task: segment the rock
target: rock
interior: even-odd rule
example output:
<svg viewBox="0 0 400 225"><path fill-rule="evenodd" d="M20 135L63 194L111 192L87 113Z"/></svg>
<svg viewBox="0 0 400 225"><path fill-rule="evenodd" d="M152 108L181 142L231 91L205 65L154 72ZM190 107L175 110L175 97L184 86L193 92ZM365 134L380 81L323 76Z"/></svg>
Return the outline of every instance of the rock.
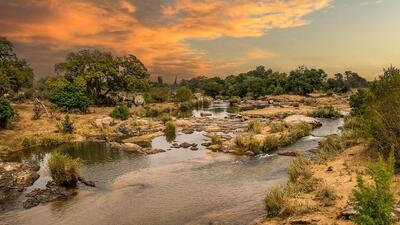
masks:
<svg viewBox="0 0 400 225"><path fill-rule="evenodd" d="M18 197L23 190L27 187L32 185L39 177L37 172L40 168L39 166L32 164L27 163L7 162L0 162L0 205L7 201L11 201Z"/></svg>
<svg viewBox="0 0 400 225"><path fill-rule="evenodd" d="M144 148L146 149L142 149L141 151L143 154L152 155L150 154L155 154L159 153L166 152L166 151L162 149L158 149Z"/></svg>
<svg viewBox="0 0 400 225"><path fill-rule="evenodd" d="M210 133L211 132L217 132L221 131L221 127L214 125L210 126L205 129L205 131Z"/></svg>
<svg viewBox="0 0 400 225"><path fill-rule="evenodd" d="M194 146L190 148L190 150L195 151L196 151L200 148L196 147L194 147Z"/></svg>
<svg viewBox="0 0 400 225"><path fill-rule="evenodd" d="M327 172L332 172L333 171L333 167L331 166L330 165L327 169Z"/></svg>
<svg viewBox="0 0 400 225"><path fill-rule="evenodd" d="M179 145L179 146L183 148L188 148L192 146L192 144L185 142L184 142Z"/></svg>
<svg viewBox="0 0 400 225"><path fill-rule="evenodd" d="M221 150L221 145L217 144L215 145L211 145L207 148L210 150L214 152L216 152L220 150Z"/></svg>
<svg viewBox="0 0 400 225"><path fill-rule="evenodd" d="M180 120L176 120L176 126L185 128L186 127L192 127L193 125L193 123L192 122L185 119L178 119Z"/></svg>
<svg viewBox="0 0 400 225"><path fill-rule="evenodd" d="M208 147L213 143L207 142L206 143L202 143L201 145L207 147Z"/></svg>
<svg viewBox="0 0 400 225"><path fill-rule="evenodd" d="M125 123L121 123L118 127L118 131L125 135L132 136L133 136L135 132Z"/></svg>
<svg viewBox="0 0 400 225"><path fill-rule="evenodd" d="M305 218L301 218L299 219L294 219L289 222L292 225L301 225L314 224L316 225L318 221L321 221L318 219Z"/></svg>
<svg viewBox="0 0 400 225"><path fill-rule="evenodd" d="M354 210L353 206L349 205L348 205L341 211L340 218L349 220L351 216L357 215L357 211L355 210Z"/></svg>
<svg viewBox="0 0 400 225"><path fill-rule="evenodd" d="M201 112L200 115L202 117L207 117L212 116L212 113L206 112Z"/></svg>
<svg viewBox="0 0 400 225"><path fill-rule="evenodd" d="M292 151L288 151L290 152L278 152L277 154L282 156L286 156L295 157L299 155L299 153Z"/></svg>
<svg viewBox="0 0 400 225"><path fill-rule="evenodd" d="M250 151L246 151L244 154L248 156L253 156L256 154L254 152Z"/></svg>
<svg viewBox="0 0 400 225"><path fill-rule="evenodd" d="M67 199L68 197L72 196L72 193L66 190L66 188L55 185L53 182L49 182L46 186L46 189L35 189L26 195L27 199L23 204L23 207L26 209L34 207L40 204L41 203L45 203L63 199Z"/></svg>
<svg viewBox="0 0 400 225"><path fill-rule="evenodd" d="M287 117L282 121L289 124L294 124L304 122L313 126L314 127L320 126L321 124L322 123L318 120L314 118L305 116L303 115L292 115Z"/></svg>
<svg viewBox="0 0 400 225"><path fill-rule="evenodd" d="M171 146L171 148L180 148L179 144L175 143L174 142Z"/></svg>
<svg viewBox="0 0 400 225"><path fill-rule="evenodd" d="M114 125L114 119L110 117L103 117L105 118L97 119L96 118L95 123L96 127L100 128Z"/></svg>
<svg viewBox="0 0 400 225"><path fill-rule="evenodd" d="M197 147L198 145L199 144L193 143L192 142L192 147Z"/></svg>
<svg viewBox="0 0 400 225"><path fill-rule="evenodd" d="M190 134L194 133L194 130L191 128L184 128L183 130L182 128L182 133L186 134Z"/></svg>
<svg viewBox="0 0 400 225"><path fill-rule="evenodd" d="M140 152L142 149L143 148L134 143L124 143L110 142L109 144L111 148L120 150L136 152Z"/></svg>

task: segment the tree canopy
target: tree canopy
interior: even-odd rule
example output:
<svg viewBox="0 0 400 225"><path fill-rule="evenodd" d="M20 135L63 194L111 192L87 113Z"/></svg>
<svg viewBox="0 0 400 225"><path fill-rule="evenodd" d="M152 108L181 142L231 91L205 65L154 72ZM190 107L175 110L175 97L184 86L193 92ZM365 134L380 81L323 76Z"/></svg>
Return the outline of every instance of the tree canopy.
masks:
<svg viewBox="0 0 400 225"><path fill-rule="evenodd" d="M108 94L122 91L141 92L148 89L149 83L149 74L145 66L139 59L132 55L129 55L120 57L114 56L110 53L94 49L85 49L77 52L73 52L68 54L64 62L55 65L55 70L57 75L65 77L68 82L73 83L83 89L87 96L91 98L94 103L101 104Z"/></svg>
<svg viewBox="0 0 400 225"><path fill-rule="evenodd" d="M2 95L6 93L13 92L17 92L21 90L21 88L31 88L33 83L33 71L24 59L19 59L14 51L14 45L4 37L0 37L0 94Z"/></svg>

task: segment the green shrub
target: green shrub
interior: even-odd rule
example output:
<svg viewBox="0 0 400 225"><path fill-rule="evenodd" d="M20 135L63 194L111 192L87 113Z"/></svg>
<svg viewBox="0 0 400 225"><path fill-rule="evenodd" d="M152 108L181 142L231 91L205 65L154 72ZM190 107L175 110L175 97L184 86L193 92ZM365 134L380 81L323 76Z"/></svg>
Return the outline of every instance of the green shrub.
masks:
<svg viewBox="0 0 400 225"><path fill-rule="evenodd" d="M183 102L190 101L192 98L193 97L192 92L190 89L184 86L182 87L181 87L176 91L176 95L175 97L177 102Z"/></svg>
<svg viewBox="0 0 400 225"><path fill-rule="evenodd" d="M157 117L162 113L159 109L147 106L143 109L145 109L145 114L144 112L145 117Z"/></svg>
<svg viewBox="0 0 400 225"><path fill-rule="evenodd" d="M190 112L188 111L192 110L192 105L188 102L183 102L179 104L179 111L184 113L186 112Z"/></svg>
<svg viewBox="0 0 400 225"><path fill-rule="evenodd" d="M165 128L164 133L168 142L170 142L174 140L175 140L176 136L176 123L173 121L169 121L165 123Z"/></svg>
<svg viewBox="0 0 400 225"><path fill-rule="evenodd" d="M67 142L67 140L61 137L54 135L49 135L40 139L39 145L41 146L50 147L57 146Z"/></svg>
<svg viewBox="0 0 400 225"><path fill-rule="evenodd" d="M372 225L378 224L385 225L394 224L392 213L394 208L395 202L394 194L391 186L394 173L394 166L395 162L393 149L386 161L381 156L378 162L372 164L367 167L367 171L372 178L374 184L367 184L360 175L357 178L357 187L353 191L352 204L354 208L358 213L358 214L350 218L359 224Z"/></svg>
<svg viewBox="0 0 400 225"><path fill-rule="evenodd" d="M303 156L298 156L294 159L293 159L289 165L288 169L289 181L294 183L298 182L302 179L310 179L312 176L312 172L310 167L311 163L311 161Z"/></svg>
<svg viewBox="0 0 400 225"><path fill-rule="evenodd" d="M37 103L35 103L34 106L33 111L32 120L37 120L41 118L42 112L40 105Z"/></svg>
<svg viewBox="0 0 400 225"><path fill-rule="evenodd" d="M350 101L349 103L351 107L352 111L353 114L360 115L365 113L367 105L368 105L369 101L371 101L372 97L372 95L370 91L366 89L358 89L356 93L350 96Z"/></svg>
<svg viewBox="0 0 400 225"><path fill-rule="evenodd" d="M74 131L75 130L74 123L70 118L68 114L67 114L61 122L57 124L57 126L58 130L62 133L67 133L72 134Z"/></svg>
<svg viewBox="0 0 400 225"><path fill-rule="evenodd" d="M277 216L281 214L286 210L288 209L289 202L289 198L287 194L283 188L279 186L277 186L268 191L264 199L265 208L268 217L272 217Z"/></svg>
<svg viewBox="0 0 400 225"><path fill-rule="evenodd" d="M34 137L24 137L21 144L24 149L30 148L34 147L38 145L37 139Z"/></svg>
<svg viewBox="0 0 400 225"><path fill-rule="evenodd" d="M1 97L0 100L0 128L6 128L9 124L11 120L17 116L17 115L16 111L12 108L10 102L7 100Z"/></svg>
<svg viewBox="0 0 400 225"><path fill-rule="evenodd" d="M163 113L160 118L161 120L164 124L169 121L172 121L172 118L170 114L164 113Z"/></svg>
<svg viewBox="0 0 400 225"><path fill-rule="evenodd" d="M319 157L323 160L327 160L329 157L334 156L342 152L343 150L343 146L342 148L340 137L338 136L331 136L322 141L318 144L320 145L319 152Z"/></svg>
<svg viewBox="0 0 400 225"><path fill-rule="evenodd" d="M79 110L82 112L86 112L88 107L89 107L90 101L90 100L83 92L78 86L71 84L67 84L63 89L59 89L55 90L50 94L49 98L50 102L51 102L56 105L56 107L62 111L68 111Z"/></svg>
<svg viewBox="0 0 400 225"><path fill-rule="evenodd" d="M242 99L238 96L233 96L231 97L230 97L229 101L230 105L232 105L239 104L241 100Z"/></svg>
<svg viewBox="0 0 400 225"><path fill-rule="evenodd" d="M326 105L328 106L321 106L316 109L316 110L311 113L310 112L310 116L314 117L327 118L335 118L340 117L340 113L337 111L335 107L331 105Z"/></svg>
<svg viewBox="0 0 400 225"><path fill-rule="evenodd" d="M325 184L324 185L318 192L317 191L316 198L317 200L321 201L321 203L325 206L331 206L335 204L335 202L338 198L338 196L334 188Z"/></svg>
<svg viewBox="0 0 400 225"><path fill-rule="evenodd" d="M250 120L248 123L248 124L247 128L249 132L251 132L255 134L260 134L262 130L261 124L259 120Z"/></svg>
<svg viewBox="0 0 400 225"><path fill-rule="evenodd" d="M212 146L213 145L218 145L222 144L222 143L221 139L219 135L213 134L215 135L211 135L210 137Z"/></svg>
<svg viewBox="0 0 400 225"><path fill-rule="evenodd" d="M264 140L263 145L263 151L266 152L267 152L275 150L279 147L279 142L278 138L272 135L268 135Z"/></svg>
<svg viewBox="0 0 400 225"><path fill-rule="evenodd" d="M117 105L112 111L109 115L111 117L117 119L126 120L128 119L130 114L130 110L128 106L124 105Z"/></svg>
<svg viewBox="0 0 400 225"><path fill-rule="evenodd" d="M50 172L52 178L55 183L61 186L76 186L76 184L78 180L79 161L76 159L72 159L69 155L63 154L57 151L53 151L50 158L48 161L48 165Z"/></svg>

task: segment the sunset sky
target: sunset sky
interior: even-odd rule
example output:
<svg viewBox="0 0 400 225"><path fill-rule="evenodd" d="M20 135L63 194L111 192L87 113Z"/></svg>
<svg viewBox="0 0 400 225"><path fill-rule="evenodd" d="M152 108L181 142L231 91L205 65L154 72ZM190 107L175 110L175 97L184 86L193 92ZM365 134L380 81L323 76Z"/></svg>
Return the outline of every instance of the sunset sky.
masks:
<svg viewBox="0 0 400 225"><path fill-rule="evenodd" d="M300 65L323 68L331 75L348 70L354 70L370 80L381 73L383 67L391 65L400 66L400 0L196 0L11 0L0 0L0 36L5 36L15 44L17 53L31 64L38 76L54 75L54 64L62 61L68 52L82 48L92 47L111 51L117 55L133 54L140 58L149 69L153 77L162 76L169 82L176 76L180 79L200 75L212 76L217 75L223 76L245 72L259 65L286 72Z"/></svg>

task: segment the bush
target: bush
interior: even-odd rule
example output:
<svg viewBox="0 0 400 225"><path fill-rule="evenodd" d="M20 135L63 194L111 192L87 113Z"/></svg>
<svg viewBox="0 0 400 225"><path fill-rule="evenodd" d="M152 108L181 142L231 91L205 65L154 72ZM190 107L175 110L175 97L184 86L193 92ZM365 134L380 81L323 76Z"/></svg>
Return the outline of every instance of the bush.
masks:
<svg viewBox="0 0 400 225"><path fill-rule="evenodd" d="M52 92L49 97L50 102L54 103L61 111L68 111L79 110L82 112L86 112L88 107L89 107L90 101L89 99L82 91L78 86L72 84L68 84L62 89L58 89Z"/></svg>
<svg viewBox="0 0 400 225"><path fill-rule="evenodd" d="M179 104L179 111L184 113L186 112L190 112L188 111L192 110L192 105L188 102L183 102Z"/></svg>
<svg viewBox="0 0 400 225"><path fill-rule="evenodd" d="M326 105L328 106L322 106L318 107L315 111L310 114L312 117L329 118L336 118L340 116L340 114L336 109L336 108L331 105Z"/></svg>
<svg viewBox="0 0 400 225"><path fill-rule="evenodd" d="M130 114L130 110L128 106L124 105L117 105L109 115L111 117L117 119L126 120L128 119Z"/></svg>
<svg viewBox="0 0 400 225"><path fill-rule="evenodd" d="M356 93L350 96L350 101L349 103L352 109L352 113L356 115L360 115L365 113L368 103L371 99L372 95L371 95L370 91L369 91L365 89L358 89Z"/></svg>
<svg viewBox="0 0 400 225"><path fill-rule="evenodd" d="M168 121L172 121L172 118L170 114L164 113L163 113L160 118L161 120L164 124L168 122Z"/></svg>
<svg viewBox="0 0 400 225"><path fill-rule="evenodd" d="M50 136L46 136L40 139L40 146L51 147L60 145L67 142L67 139L65 139L59 136L53 135L48 135Z"/></svg>
<svg viewBox="0 0 400 225"><path fill-rule="evenodd" d="M283 188L279 186L277 186L268 191L264 199L265 208L267 212L267 217L272 217L277 216L285 211L288 207L289 202L289 198L287 194Z"/></svg>
<svg viewBox="0 0 400 225"><path fill-rule="evenodd" d="M24 137L21 144L24 149L31 148L37 146L38 142L37 144L37 139L33 137Z"/></svg>
<svg viewBox="0 0 400 225"><path fill-rule="evenodd" d="M311 162L311 161L303 156L297 156L296 158L292 160L288 168L289 181L294 183L299 181L301 179L308 179L312 177L312 172L310 168Z"/></svg>
<svg viewBox="0 0 400 225"><path fill-rule="evenodd" d="M168 142L170 142L174 140L175 140L176 136L176 123L173 121L169 121L165 123L165 128L164 133Z"/></svg>
<svg viewBox="0 0 400 225"><path fill-rule="evenodd" d="M183 102L190 101L192 98L192 91L188 88L184 86L182 87L181 87L176 91L176 95L175 97L177 102Z"/></svg>
<svg viewBox="0 0 400 225"><path fill-rule="evenodd" d="M239 104L241 100L242 99L238 96L233 96L231 97L230 97L229 101L230 105L232 105Z"/></svg>
<svg viewBox="0 0 400 225"><path fill-rule="evenodd" d="M350 218L359 224L365 224L372 225L377 224L388 225L394 223L392 214L395 204L395 200L391 185L394 172L394 166L395 162L393 149L386 161L381 156L377 163L372 164L367 167L367 171L372 178L374 184L366 184L363 178L359 175L357 178L357 187L353 191L352 204L358 213L358 214Z"/></svg>
<svg viewBox="0 0 400 225"><path fill-rule="evenodd" d="M69 133L69 134L73 133L75 129L73 121L70 119L69 115L65 115L64 119L58 124L57 125L58 130L63 133Z"/></svg>
<svg viewBox="0 0 400 225"><path fill-rule="evenodd" d="M52 178L55 183L61 186L76 186L76 184L78 180L79 174L78 176L79 162L77 159L73 159L69 156L65 154L63 154L57 151L53 152L52 152L50 159L48 161L48 165L50 172Z"/></svg>
<svg viewBox="0 0 400 225"><path fill-rule="evenodd" d="M262 130L261 128L261 124L259 120L250 120L248 123L248 127L247 127L249 132L251 132L255 134L260 134Z"/></svg>
<svg viewBox="0 0 400 225"><path fill-rule="evenodd" d="M31 119L33 120L37 120L41 118L42 112L42 110L40 104L37 102L35 102L33 110L33 114Z"/></svg>
<svg viewBox="0 0 400 225"><path fill-rule="evenodd" d="M336 155L341 152L342 152L343 148L341 144L341 138L338 136L333 136L329 137L319 143L320 146L319 151L319 156L322 160L326 160L330 157Z"/></svg>
<svg viewBox="0 0 400 225"><path fill-rule="evenodd" d="M221 139L219 135L213 134L215 135L211 135L210 140L211 138L211 144L214 145L221 145L222 143Z"/></svg>
<svg viewBox="0 0 400 225"><path fill-rule="evenodd" d="M12 118L13 119L16 115L17 117L17 114L11 106L10 102L7 100L1 97L0 100L0 128L6 128L9 124Z"/></svg>
<svg viewBox="0 0 400 225"><path fill-rule="evenodd" d="M335 204L335 202L338 198L338 196L334 188L329 186L326 183L318 192L316 195L316 199L322 202L323 206L331 206Z"/></svg>

